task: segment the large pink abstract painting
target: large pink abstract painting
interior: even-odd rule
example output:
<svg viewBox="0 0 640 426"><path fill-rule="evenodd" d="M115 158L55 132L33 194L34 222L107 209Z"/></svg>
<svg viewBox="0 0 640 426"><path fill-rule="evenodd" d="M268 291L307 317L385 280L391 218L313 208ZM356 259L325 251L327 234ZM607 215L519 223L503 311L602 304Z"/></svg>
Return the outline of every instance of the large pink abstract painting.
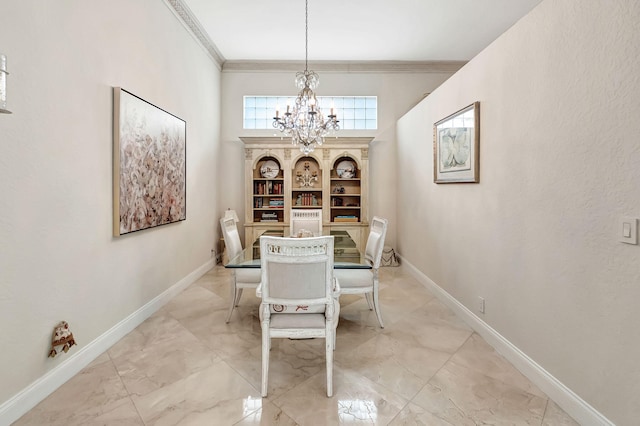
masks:
<svg viewBox="0 0 640 426"><path fill-rule="evenodd" d="M121 88L114 87L114 148L113 153L114 183L113 187L114 205L113 234L117 236L158 226L181 221L186 219L186 122Z"/></svg>

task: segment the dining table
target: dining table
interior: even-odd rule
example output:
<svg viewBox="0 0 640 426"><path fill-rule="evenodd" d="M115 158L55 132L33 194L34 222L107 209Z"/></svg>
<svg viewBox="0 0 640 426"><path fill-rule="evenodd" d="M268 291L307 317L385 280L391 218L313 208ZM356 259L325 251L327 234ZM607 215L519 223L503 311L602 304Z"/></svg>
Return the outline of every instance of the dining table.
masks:
<svg viewBox="0 0 640 426"><path fill-rule="evenodd" d="M365 259L363 254L358 249L355 242L346 231L337 231L331 230L330 235L334 236L334 269L372 269L372 264ZM251 246L248 246L235 257L230 259L224 266L226 268L261 268L259 237ZM261 235L278 236L283 237L282 230L268 230Z"/></svg>

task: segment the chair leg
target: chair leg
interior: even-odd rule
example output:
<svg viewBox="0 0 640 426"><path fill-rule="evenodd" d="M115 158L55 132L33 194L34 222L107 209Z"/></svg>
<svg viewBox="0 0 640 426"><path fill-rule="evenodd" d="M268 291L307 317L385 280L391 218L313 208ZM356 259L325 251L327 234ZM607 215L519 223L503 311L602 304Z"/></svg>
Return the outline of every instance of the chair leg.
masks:
<svg viewBox="0 0 640 426"><path fill-rule="evenodd" d="M269 363L269 359L271 340L268 333L268 328L266 331L263 326L262 333L262 387L261 391L262 397L267 397L268 389L268 377Z"/></svg>
<svg viewBox="0 0 640 426"><path fill-rule="evenodd" d="M326 355L327 393L327 397L332 397L333 393L332 377L333 367L333 353L335 346L334 342L335 340L335 334L333 329L327 329L327 333L329 333L325 336L326 350Z"/></svg>
<svg viewBox="0 0 640 426"><path fill-rule="evenodd" d="M236 292L236 295L234 303L235 303L235 306L238 306L242 295L243 294L243 290L242 288L238 288Z"/></svg>
<svg viewBox="0 0 640 426"><path fill-rule="evenodd" d="M228 314L225 322L229 324L233 311L233 310L236 305L236 301L237 293L235 283L235 277L233 277L230 286L230 305Z"/></svg>
<svg viewBox="0 0 640 426"><path fill-rule="evenodd" d="M373 297L373 302L375 310L376 315L381 328L384 328L384 326L381 315L381 309L380 309L378 293L377 288L374 288Z"/></svg>
<svg viewBox="0 0 640 426"><path fill-rule="evenodd" d="M371 293L365 293L365 297L368 304L370 310L374 310L374 305L372 301Z"/></svg>

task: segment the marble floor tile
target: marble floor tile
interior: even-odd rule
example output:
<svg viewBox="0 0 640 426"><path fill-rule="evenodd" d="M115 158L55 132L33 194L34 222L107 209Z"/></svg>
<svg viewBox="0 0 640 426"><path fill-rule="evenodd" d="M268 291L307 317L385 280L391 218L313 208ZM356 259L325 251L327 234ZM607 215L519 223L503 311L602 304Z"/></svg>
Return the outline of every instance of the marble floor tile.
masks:
<svg viewBox="0 0 640 426"><path fill-rule="evenodd" d="M456 425L498 424L511 425L540 425L543 417L547 399L529 393L513 385L505 383L471 369L456 364L449 361L429 382L412 401L430 413Z"/></svg>
<svg viewBox="0 0 640 426"><path fill-rule="evenodd" d="M109 361L103 361L96 364L94 362L64 384L15 423L13 425L50 425L85 424L112 412L120 414L116 417L121 417L127 410L122 406L130 406L131 400L113 364ZM135 410L127 413L133 424L140 419ZM102 356L98 358L105 360Z"/></svg>
<svg viewBox="0 0 640 426"><path fill-rule="evenodd" d="M247 416L235 424L237 426L250 426L254 425L273 426L298 426L298 424L294 421L278 407L266 399L263 399L260 408Z"/></svg>
<svg viewBox="0 0 640 426"><path fill-rule="evenodd" d="M334 361L346 370L354 371L408 399L413 398L429 380L445 363L452 355L448 353L439 352L426 348L399 342L386 335L380 334L351 350L339 354Z"/></svg>
<svg viewBox="0 0 640 426"><path fill-rule="evenodd" d="M274 398L291 389L316 374L325 372L326 362L324 348L324 339L312 339L309 345L307 340L273 339L269 357L268 391L270 398ZM262 378L261 373L261 355L262 349L261 345L250 350L227 359L226 362L236 371L252 384L257 389L261 389Z"/></svg>
<svg viewBox="0 0 640 426"><path fill-rule="evenodd" d="M574 420L552 400L548 400L547 406L545 412L542 424L542 426L579 426L579 424Z"/></svg>
<svg viewBox="0 0 640 426"><path fill-rule="evenodd" d="M451 362L479 372L495 379L515 386L531 394L545 398L547 396L543 392L499 354L483 339L478 334L474 333L456 353L451 357Z"/></svg>
<svg viewBox="0 0 640 426"><path fill-rule="evenodd" d="M228 307L230 271L217 265L183 291L16 422L16 426L99 425L291 425L368 424L456 426L466 424L573 426L578 424L478 336L459 318L402 268L381 268L380 300L385 328L381 328L362 295L343 295L334 356L334 397L326 398L326 365L323 339L294 340L273 339L270 355L269 396L261 399L261 331L258 315L260 301L250 289L245 292L229 323L225 323Z"/></svg>
<svg viewBox="0 0 640 426"><path fill-rule="evenodd" d="M326 376L324 372L317 374L288 392L273 400L274 404L279 407L295 421L302 425L330 425L344 423L356 425L361 424L386 425L401 411L408 401L400 396L360 375L340 368L334 368L333 381L334 394L330 399L326 395Z"/></svg>
<svg viewBox="0 0 640 426"><path fill-rule="evenodd" d="M146 425L178 425L232 424L244 418L260 408L262 399L259 392L224 362L220 361L208 368L186 377L179 381L142 396L133 395L132 399Z"/></svg>
<svg viewBox="0 0 640 426"><path fill-rule="evenodd" d="M453 423L451 423L431 413L417 405L409 402L403 409L388 425L393 426L457 426Z"/></svg>
<svg viewBox="0 0 640 426"><path fill-rule="evenodd" d="M411 312L408 316L397 322L385 327L383 334L392 336L396 340L414 346L420 346L441 352L454 353L463 345L472 334L472 329L454 316L452 312L437 300L432 300L421 307Z"/></svg>

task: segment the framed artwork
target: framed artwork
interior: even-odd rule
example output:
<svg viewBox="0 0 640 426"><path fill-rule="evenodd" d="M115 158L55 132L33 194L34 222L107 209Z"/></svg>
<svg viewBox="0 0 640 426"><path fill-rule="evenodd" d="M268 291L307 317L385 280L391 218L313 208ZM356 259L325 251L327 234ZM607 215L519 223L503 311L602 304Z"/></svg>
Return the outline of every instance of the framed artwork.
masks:
<svg viewBox="0 0 640 426"><path fill-rule="evenodd" d="M434 183L479 183L479 150L480 128L480 105L478 101L439 121L434 124Z"/></svg>
<svg viewBox="0 0 640 426"><path fill-rule="evenodd" d="M186 122L131 93L119 87L114 87L113 148L113 235L118 236L158 226L185 220L186 216Z"/></svg>

